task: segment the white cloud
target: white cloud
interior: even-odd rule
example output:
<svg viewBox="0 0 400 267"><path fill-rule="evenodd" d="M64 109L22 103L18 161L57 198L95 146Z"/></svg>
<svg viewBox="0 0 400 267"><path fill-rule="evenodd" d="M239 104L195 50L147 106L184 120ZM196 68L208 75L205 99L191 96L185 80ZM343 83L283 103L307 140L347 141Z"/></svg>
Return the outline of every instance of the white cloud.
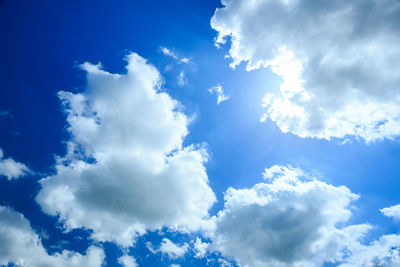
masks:
<svg viewBox="0 0 400 267"><path fill-rule="evenodd" d="M187 80L188 79L186 79L184 71L181 71L178 76L177 78L178 82L177 81L178 85L178 86L183 87L185 84L186 86Z"/></svg>
<svg viewBox="0 0 400 267"><path fill-rule="evenodd" d="M23 216L23 215L7 207L0 206L0 265L3 265L7 266L10 262L18 266L41 267L47 267L58 266L62 267L85 266L90 267L101 266L105 256L103 250L100 248L92 246L88 248L85 255L65 250L60 253L56 253L52 255L47 254L46 250L42 245L40 239L36 233L34 233L28 221Z"/></svg>
<svg viewBox="0 0 400 267"><path fill-rule="evenodd" d="M152 254L160 253L167 256L171 259L175 259L183 257L187 251L189 246L185 242L184 244L180 246L176 244L167 238L163 238L159 248L158 249L154 249L150 242L146 242L146 246Z"/></svg>
<svg viewBox="0 0 400 267"><path fill-rule="evenodd" d="M16 179L25 175L29 173L29 168L25 165L21 163L17 162L11 158L4 158L3 150L0 147L0 176L6 176L8 180Z"/></svg>
<svg viewBox="0 0 400 267"><path fill-rule="evenodd" d="M67 115L68 129L71 135L68 154L56 164L56 174L41 180L42 187L36 199L46 213L59 216L67 229L84 227L93 230L93 238L100 241L114 241L123 246L130 246L138 235L144 234L147 229L155 230L165 227L175 230L190 231L205 227L209 209L215 201L214 193L208 184L208 178L203 163L208 159L204 148L193 146L183 147L182 143L187 133L188 118L182 113L177 111L178 102L159 89L160 76L157 70L144 59L134 53L127 56L127 74L111 74L101 69L99 65L86 63L81 66L87 73L88 87L83 93L59 92Z"/></svg>
<svg viewBox="0 0 400 267"><path fill-rule="evenodd" d="M215 230L210 235L212 242L210 249L218 251L225 257L234 259L240 264L246 266L270 266L274 267L287 266L320 266L323 262L343 260L343 251L359 245L358 241L372 226L365 224L346 226L337 226L346 223L351 215L350 203L359 197L343 186L336 187L306 176L299 170L288 167L276 166L265 173L273 173L275 177L268 177L271 183L260 183L249 189L237 189L229 188L225 194L225 200L224 209L214 218Z"/></svg>
<svg viewBox="0 0 400 267"><path fill-rule="evenodd" d="M265 169L262 175L264 179L275 179L275 178L284 176L289 177L293 177L304 176L306 175L302 170L298 168L294 168L290 166L285 166L275 165L273 166Z"/></svg>
<svg viewBox="0 0 400 267"><path fill-rule="evenodd" d="M189 63L190 59L188 58L181 58L180 61L182 63Z"/></svg>
<svg viewBox="0 0 400 267"><path fill-rule="evenodd" d="M223 89L221 85L218 85L214 86L209 89L208 90L210 94L218 96L217 97L217 102L218 106L221 102L228 100L230 97L224 94L224 93Z"/></svg>
<svg viewBox="0 0 400 267"><path fill-rule="evenodd" d="M180 267L180 265L178 264L173 264L169 265L169 267Z"/></svg>
<svg viewBox="0 0 400 267"><path fill-rule="evenodd" d="M221 258L219 258L218 260L218 264L219 263L221 267L231 267L233 266L230 262L225 259Z"/></svg>
<svg viewBox="0 0 400 267"><path fill-rule="evenodd" d="M387 207L379 210L385 215L385 216L390 217L396 220L400 220L400 204L396 205L393 206L389 207Z"/></svg>
<svg viewBox="0 0 400 267"><path fill-rule="evenodd" d="M341 267L352 267L356 266L381 267L396 267L400 266L400 235L393 235L385 235L367 245L363 245L359 244L354 245L349 252L350 255L345 259L345 263L338 266Z"/></svg>
<svg viewBox="0 0 400 267"><path fill-rule="evenodd" d="M174 59L179 63L177 64L184 63L186 64L190 62L190 59L186 57L180 57L177 53L170 49L166 47L161 46L160 49L160 50L165 56L170 57Z"/></svg>
<svg viewBox="0 0 400 267"><path fill-rule="evenodd" d="M198 258L203 258L206 254L208 250L210 243L204 242L199 238L197 237L193 245L193 249L195 253L195 257Z"/></svg>
<svg viewBox="0 0 400 267"><path fill-rule="evenodd" d="M368 142L379 139L387 138L391 139L400 134L400 76L398 70L400 66L400 5L398 1L386 0L346 1L348 0L326 1L317 4L306 0L221 0L224 7L217 9L211 21L211 26L219 33L215 43L224 44L228 36L231 40L229 54L233 61L231 67L246 61L248 70L267 67L274 73L282 78L280 93L268 93L264 100L264 105L267 111L263 119L271 118L283 132L290 132L302 137L313 137L329 139L333 137L341 138L350 135L362 138Z"/></svg>
<svg viewBox="0 0 400 267"><path fill-rule="evenodd" d="M122 256L118 258L118 263L124 266L125 267L136 267L139 265L136 262L135 258L131 256L125 254L125 255Z"/></svg>
<svg viewBox="0 0 400 267"><path fill-rule="evenodd" d="M173 59L178 60L178 58L177 54L168 48L166 47L162 47L160 48L162 53L166 56L172 57Z"/></svg>

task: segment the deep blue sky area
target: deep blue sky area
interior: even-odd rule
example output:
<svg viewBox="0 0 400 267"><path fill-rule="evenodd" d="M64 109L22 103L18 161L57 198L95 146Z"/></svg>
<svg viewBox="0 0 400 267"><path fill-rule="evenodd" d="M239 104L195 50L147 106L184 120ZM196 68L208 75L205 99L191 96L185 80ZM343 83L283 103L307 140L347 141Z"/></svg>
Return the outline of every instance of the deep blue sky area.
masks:
<svg viewBox="0 0 400 267"><path fill-rule="evenodd" d="M185 146L204 143L209 155L206 167L210 185L218 200L210 210L210 215L215 215L223 208L225 191L229 188L249 188L262 181L262 171L274 165L291 165L313 174L326 183L336 186L344 185L361 197L353 203L353 215L349 220L349 224L369 223L376 226L366 237L366 242L385 234L398 233L400 225L383 216L379 209L400 203L400 139L375 141L368 143L359 138L349 136L349 143L335 137L330 140L311 138L301 138L291 133L283 133L271 119L261 124L260 119L264 112L261 100L267 91L278 92L281 79L265 67L248 72L244 63L233 69L228 66L232 59L224 58L230 48L228 44L219 49L213 44L217 34L210 26L210 20L217 8L222 6L219 0L117 1L43 1L1 0L0 5L0 111L4 111L0 117L0 144L5 156L27 165L33 171L26 176L15 180L0 179L0 205L11 207L26 217L50 254L66 249L83 253L94 241L90 239L90 229L76 229L66 233L57 218L44 214L34 199L40 189L39 180L55 173L55 157L66 155L66 142L70 137L57 91L83 92L86 85L85 72L78 67L84 62L101 63L104 69L112 73L126 73L124 57L131 52L136 52L159 70L163 78L162 90L181 103L183 113L194 118L189 125L189 133L184 142ZM193 258L193 251L176 260L149 252L145 242L159 244L164 236L177 243L192 242L191 234L180 234L164 229L159 232L150 232L138 238L136 244L128 249L140 266L168 266L173 263L183 266L219 266L217 253L210 255L211 263L204 258ZM118 245L105 241L106 266L121 266L116 260L125 252ZM220 84L230 99L217 105L215 96L209 94L208 89ZM166 47L181 57L190 58L189 64L178 64L173 58L163 55L161 47ZM176 79L181 70L185 72L186 84L180 87Z"/></svg>

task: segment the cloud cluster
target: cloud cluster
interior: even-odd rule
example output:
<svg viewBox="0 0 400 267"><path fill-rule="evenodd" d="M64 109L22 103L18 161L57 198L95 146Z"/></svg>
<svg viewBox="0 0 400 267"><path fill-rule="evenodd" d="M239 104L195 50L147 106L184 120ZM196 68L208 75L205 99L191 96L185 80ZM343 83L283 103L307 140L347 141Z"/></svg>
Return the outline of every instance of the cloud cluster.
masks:
<svg viewBox="0 0 400 267"><path fill-rule="evenodd" d="M393 234L391 235L385 235L367 245L357 244L351 248L351 251L348 251L349 255L345 258L344 263L340 264L339 267L367 266L380 267L395 267L400 266L400 235Z"/></svg>
<svg viewBox="0 0 400 267"><path fill-rule="evenodd" d="M194 257L197 258L203 258L207 254L210 243L204 242L198 237L197 237L193 243L193 250L195 254Z"/></svg>
<svg viewBox="0 0 400 267"><path fill-rule="evenodd" d="M0 176L6 176L8 180L16 179L21 177L29 173L29 168L25 165L21 163L17 162L11 158L4 158L3 150L0 147Z"/></svg>
<svg viewBox="0 0 400 267"><path fill-rule="evenodd" d="M56 253L53 255L49 255L41 243L40 239L36 233L34 233L28 221L19 213L8 207L0 206L0 265L4 266L8 266L9 262L17 266L44 267L51 267L55 266L66 267L79 267L83 266L92 267L101 267L105 256L102 249L98 247L92 246L88 248L85 255L65 250L60 253Z"/></svg>
<svg viewBox="0 0 400 267"><path fill-rule="evenodd" d="M267 111L262 120L270 118L283 132L290 132L301 137L313 137L329 139L333 137L341 138L350 135L369 141L386 138L391 139L400 134L400 62L400 5L398 1L388 0L347 1L337 0L320 3L316 3L305 0L222 0L223 8L217 9L211 21L211 26L219 33L215 43L220 45L230 40L229 54L233 61L231 65L233 68L242 62L247 62L247 70L263 67L267 67L282 79L279 93L269 92L263 101Z"/></svg>
<svg viewBox="0 0 400 267"><path fill-rule="evenodd" d="M350 203L359 197L343 186L336 187L315 179L305 174L302 170L281 166L275 166L265 171L264 177L270 181L266 183L260 183L249 189L237 189L229 188L225 194L225 202L223 210L214 217L215 229L210 235L212 242L210 249L219 252L225 257L234 259L243 266L301 267L312 266L321 266L325 262L334 262L346 266L373 266L374 262L393 264L399 261L400 236L396 235L383 236L370 244L363 244L359 241L372 228L369 224L345 225L352 213ZM377 266L396 266L383 264Z"/></svg>
<svg viewBox="0 0 400 267"><path fill-rule="evenodd" d="M87 72L88 88L82 93L59 92L67 115L68 127L72 139L68 143L69 151L65 157L60 158L56 166L56 174L41 180L42 188L36 198L43 211L51 215L58 215L66 228L70 229L82 227L93 230L93 238L99 241L113 241L123 246L131 246L136 237L149 229L156 230L164 227L184 231L197 230L205 226L209 209L215 201L214 193L208 184L208 178L203 163L208 159L203 147L193 146L183 147L182 143L187 133L188 118L176 109L180 105L166 93L160 90L160 77L158 71L137 54L133 53L127 56L127 74L112 74L101 69L100 65L86 63L81 66Z"/></svg>

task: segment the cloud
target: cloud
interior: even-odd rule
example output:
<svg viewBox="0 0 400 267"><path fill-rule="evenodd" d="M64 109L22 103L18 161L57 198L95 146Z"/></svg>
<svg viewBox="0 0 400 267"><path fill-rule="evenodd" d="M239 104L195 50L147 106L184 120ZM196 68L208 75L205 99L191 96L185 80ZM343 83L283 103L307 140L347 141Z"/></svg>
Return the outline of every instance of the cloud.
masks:
<svg viewBox="0 0 400 267"><path fill-rule="evenodd" d="M136 262L135 258L126 254L118 258L118 263L125 267L136 267L139 265Z"/></svg>
<svg viewBox="0 0 400 267"><path fill-rule="evenodd" d="M178 62L178 64L182 63L186 63L186 64L190 62L190 59L186 57L181 57L176 53L172 50L166 47L161 46L160 49L164 56L170 57L174 59Z"/></svg>
<svg viewBox="0 0 400 267"><path fill-rule="evenodd" d="M171 259L177 259L183 257L187 251L189 246L185 243L181 246L178 245L173 242L167 238L163 238L159 248L158 249L154 249L150 242L146 242L146 246L153 254L160 253L166 256Z"/></svg>
<svg viewBox="0 0 400 267"><path fill-rule="evenodd" d="M3 150L0 147L0 176L6 176L8 180L16 179L21 177L29 173L30 172L29 168L25 165L21 163L17 162L11 158L4 158Z"/></svg>
<svg viewBox="0 0 400 267"><path fill-rule="evenodd" d="M45 213L59 217L67 230L82 227L93 230L92 238L99 241L113 241L123 246L131 246L138 235L142 235L148 230L154 230L166 227L173 230L192 231L207 227L208 211L215 201L215 196L209 185L204 163L207 159L206 150L200 146L191 145L184 148L183 141L187 133L188 118L182 113L176 110L180 104L160 89L160 76L158 71L137 54L133 53L126 57L128 63L126 74L112 74L101 69L99 64L83 63L82 68L87 72L88 88L82 93L59 92L67 116L68 128L71 138L68 144L68 153L57 162L55 174L41 180L41 189L36 198Z"/></svg>
<svg viewBox="0 0 400 267"><path fill-rule="evenodd" d="M290 132L301 137L312 137L328 139L335 137L355 136L368 142L385 138L392 139L400 134L400 76L398 70L400 66L400 5L398 1L384 0L350 1L342 0L330 1L317 4L306 0L255 0L250 3L246 0L222 0L223 7L217 9L211 20L211 25L218 33L216 44L221 45L230 40L229 56L234 60L230 66L234 67L242 62L246 62L248 70L267 67L282 79L279 93L269 92L263 101L267 112L262 119L272 119L283 132Z"/></svg>
<svg viewBox="0 0 400 267"><path fill-rule="evenodd" d="M393 206L389 207L387 207L379 210L385 215L385 216L390 217L396 220L400 220L400 204L396 205Z"/></svg>
<svg viewBox="0 0 400 267"><path fill-rule="evenodd" d="M210 243L204 242L199 238L197 237L193 245L193 249L195 253L195 258L201 258L205 257L206 254L208 250Z"/></svg>
<svg viewBox="0 0 400 267"><path fill-rule="evenodd" d="M219 258L217 262L219 263L221 267L233 267L233 264L226 260L227 259Z"/></svg>
<svg viewBox="0 0 400 267"><path fill-rule="evenodd" d="M385 267L393 267L400 266L400 235L391 234L393 235L385 235L367 245L357 244L351 248L350 255L346 258L344 263L339 265L339 267L367 266L376 267L380 266Z"/></svg>
<svg viewBox="0 0 400 267"><path fill-rule="evenodd" d="M180 61L180 63L189 63L190 59L188 58L181 58Z"/></svg>
<svg viewBox="0 0 400 267"><path fill-rule="evenodd" d="M162 53L166 56L170 57L176 60L178 60L178 57L176 53L166 47L162 47L160 48Z"/></svg>
<svg viewBox="0 0 400 267"><path fill-rule="evenodd" d="M230 97L224 94L224 93L223 89L221 85L218 85L214 86L209 89L208 90L210 94L218 96L217 97L217 102L218 106L221 102L228 100Z"/></svg>
<svg viewBox="0 0 400 267"><path fill-rule="evenodd" d="M19 213L8 207L0 206L0 265L8 266L8 264L14 264L18 266L43 267L47 267L58 266L62 267L83 266L93 267L102 265L105 256L103 250L98 247L92 246L88 248L85 255L70 251L64 250L60 253L56 253L52 255L48 255L44 247L43 247L40 239L36 233L34 233L28 221Z"/></svg>
<svg viewBox="0 0 400 267"><path fill-rule="evenodd" d="M372 227L366 224L343 226L351 216L350 204L359 197L343 186L336 187L309 177L298 169L281 166L276 166L266 170L268 174L273 173L275 177L269 177L270 183L259 183L248 189L236 189L230 188L226 191L224 208L214 217L215 229L211 236L212 243L210 250L219 251L224 257L233 258L240 264L244 266L292 266L320 266L325 262L334 262L344 259L343 250L352 248L359 244L358 240Z"/></svg>
<svg viewBox="0 0 400 267"><path fill-rule="evenodd" d="M178 82L177 81L178 85L178 86L182 87L186 85L187 83L187 79L186 79L184 71L181 71L178 76L177 78Z"/></svg>

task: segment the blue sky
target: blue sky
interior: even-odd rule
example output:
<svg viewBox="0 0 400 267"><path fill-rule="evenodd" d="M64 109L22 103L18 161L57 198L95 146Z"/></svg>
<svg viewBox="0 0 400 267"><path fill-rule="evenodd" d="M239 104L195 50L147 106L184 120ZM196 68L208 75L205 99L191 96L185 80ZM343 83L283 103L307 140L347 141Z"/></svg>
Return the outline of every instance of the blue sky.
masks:
<svg viewBox="0 0 400 267"><path fill-rule="evenodd" d="M0 265L11 266L254 266L399 266L400 176L400 111L399 38L400 4L396 1L337 1L312 3L303 0L148 1L37 1L33 2L2 0L0 7Z"/></svg>

